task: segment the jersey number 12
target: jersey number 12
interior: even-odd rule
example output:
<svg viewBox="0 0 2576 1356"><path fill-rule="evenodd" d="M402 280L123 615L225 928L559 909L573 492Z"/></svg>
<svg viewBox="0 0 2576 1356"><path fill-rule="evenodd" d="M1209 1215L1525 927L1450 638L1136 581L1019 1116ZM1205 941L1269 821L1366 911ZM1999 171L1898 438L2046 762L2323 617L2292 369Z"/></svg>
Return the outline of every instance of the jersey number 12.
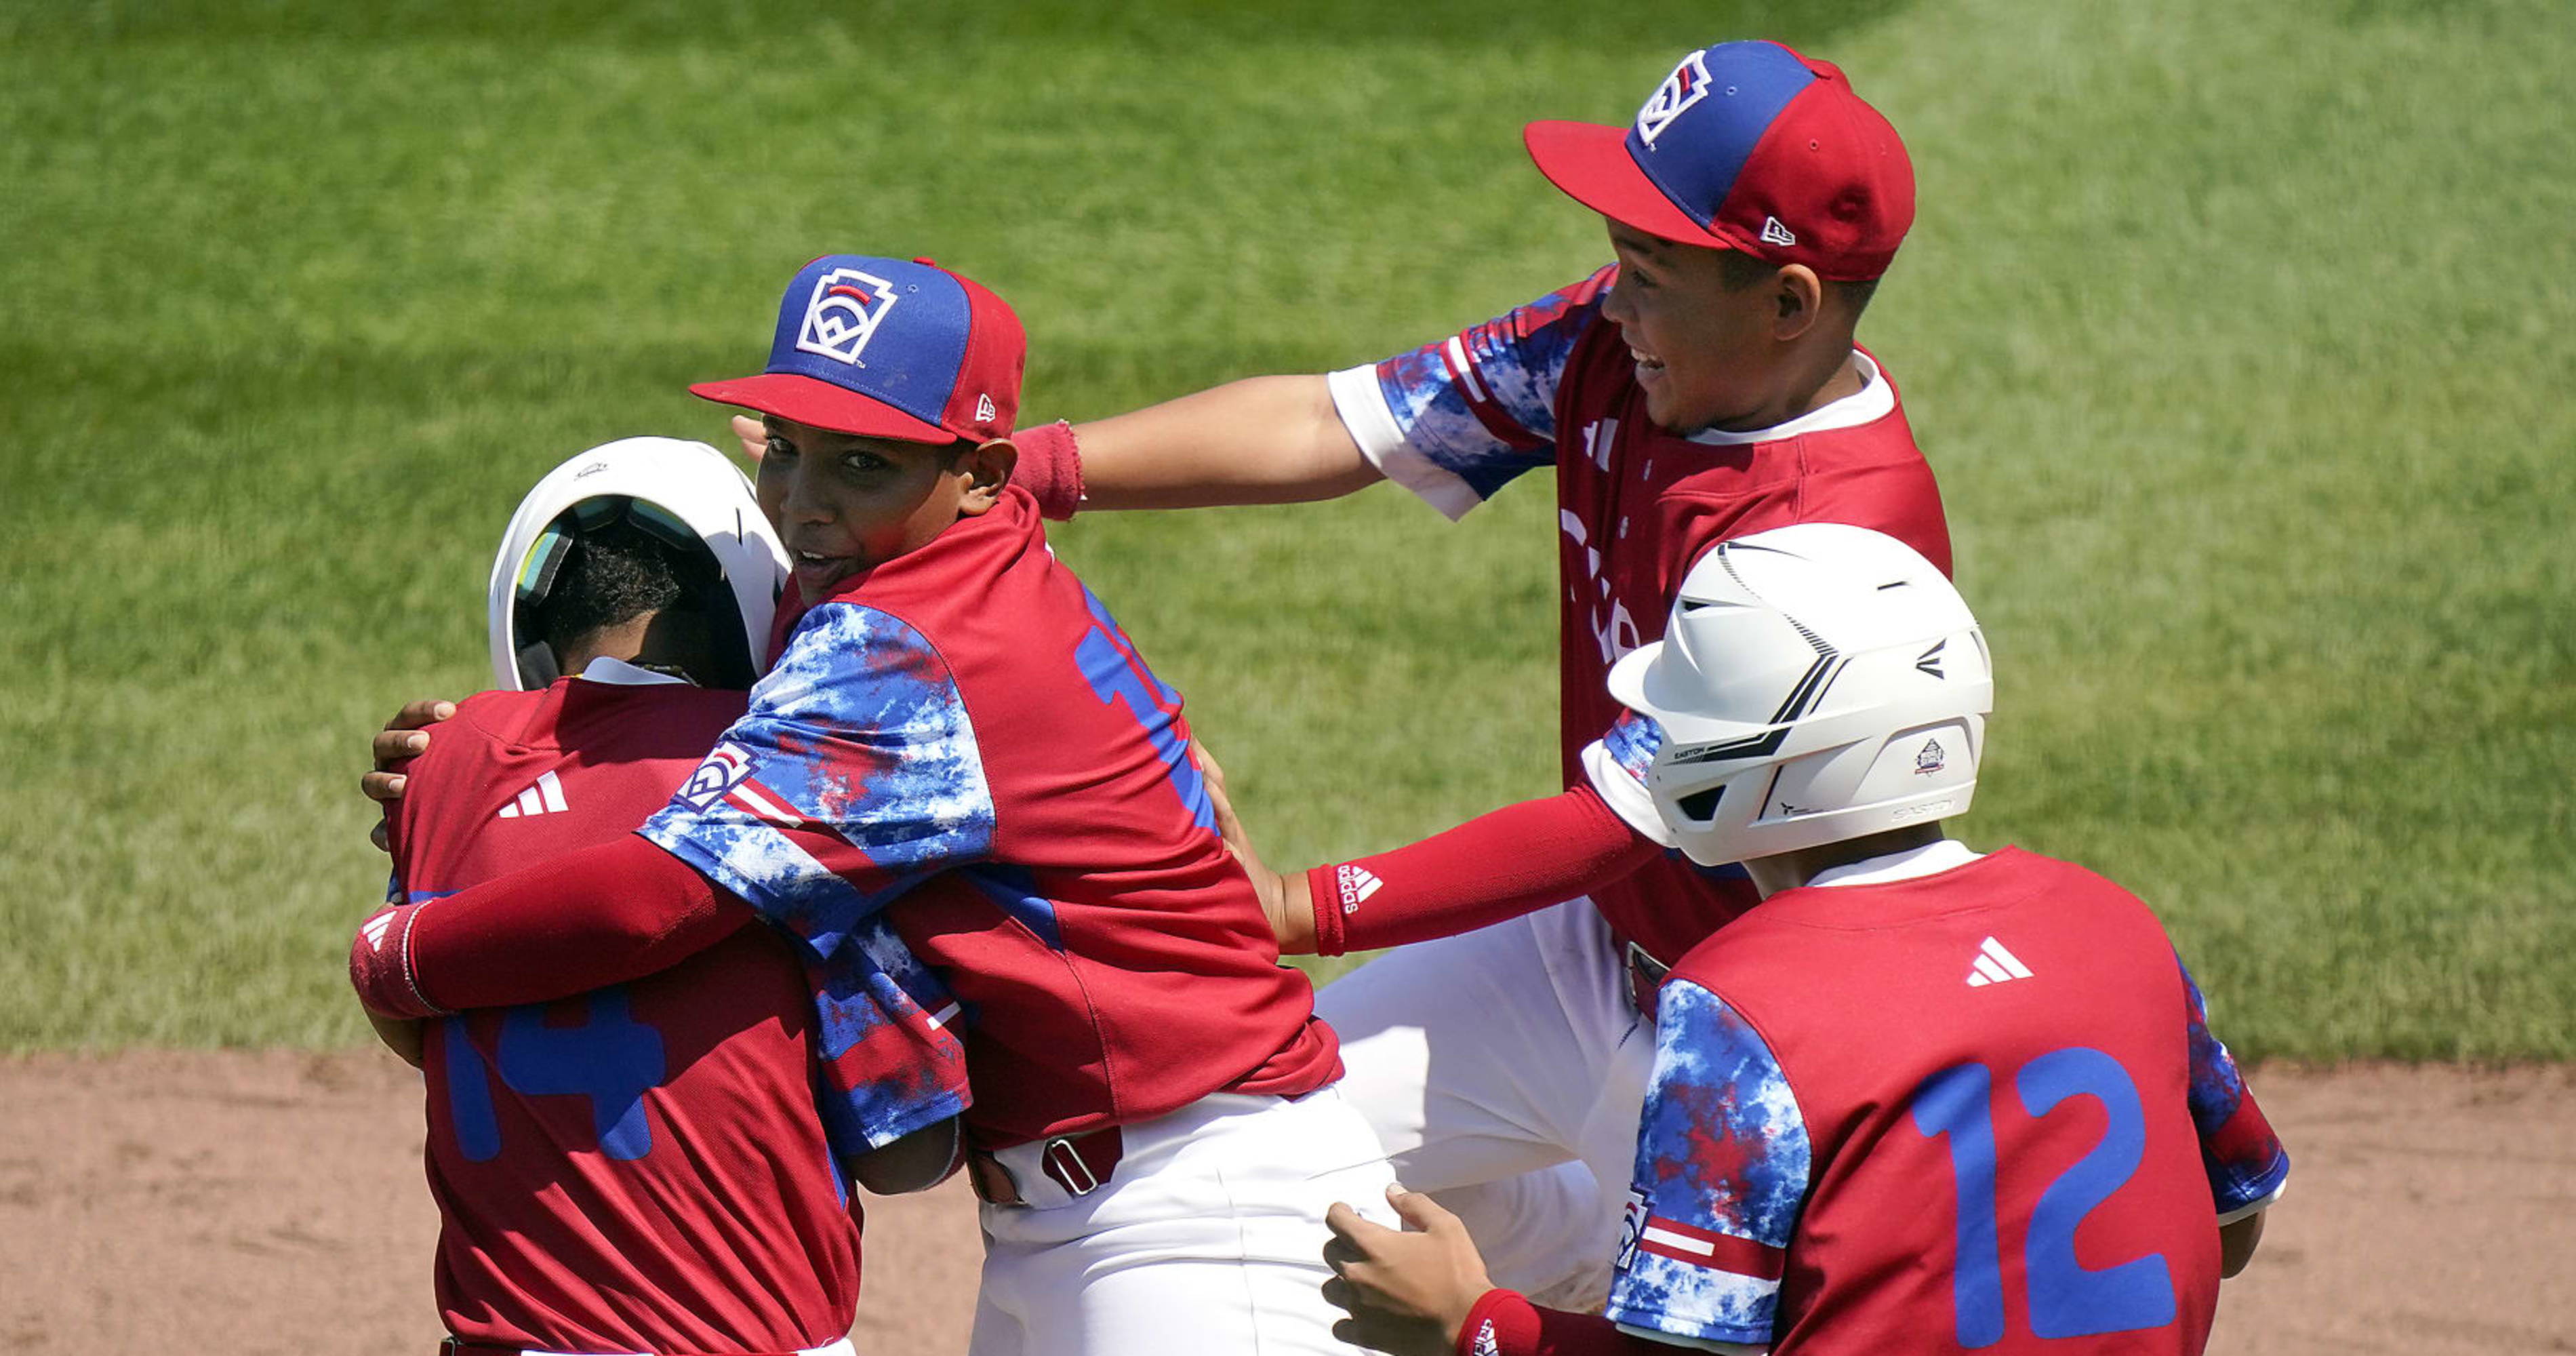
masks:
<svg viewBox="0 0 2576 1356"><path fill-rule="evenodd" d="M2142 1103L2133 1081L2117 1060L2099 1049L2070 1045L2024 1064L2014 1081L2025 1111L2038 1119L2072 1096L2091 1096L2102 1104L2107 1122L2101 1142L2042 1191L2028 1223L2024 1253L2031 1331L2043 1340L2161 1327L2175 1319L2175 1295L2166 1258L2157 1252L2099 1270L2084 1268L2075 1256L2074 1236L2083 1219L2131 1179L2143 1158L2145 1131ZM1996 1202L1997 1153L1990 1107L1991 1073L1984 1063L1955 1065L1923 1081L1911 1106L1911 1118L1920 1134L1947 1140L1957 1199L1957 1236L1953 1287L1957 1341L1967 1349L1987 1347L2003 1339L2005 1320Z"/></svg>

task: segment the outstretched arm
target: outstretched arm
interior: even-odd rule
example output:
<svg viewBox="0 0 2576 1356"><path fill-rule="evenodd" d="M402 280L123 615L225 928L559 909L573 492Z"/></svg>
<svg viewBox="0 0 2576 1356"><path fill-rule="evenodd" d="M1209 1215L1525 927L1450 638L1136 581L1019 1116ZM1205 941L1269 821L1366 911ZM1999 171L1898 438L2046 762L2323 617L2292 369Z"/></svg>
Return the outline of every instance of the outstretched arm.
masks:
<svg viewBox="0 0 2576 1356"><path fill-rule="evenodd" d="M1023 427L1012 436L1020 454L1012 479L1033 493L1046 517L1067 519L1078 509L1161 509L1288 503L1326 499L1348 494L1383 478L1344 427L1323 375L1262 376L1239 380L1132 412L1078 425L1059 422ZM757 461L765 450L765 432L757 421L737 416L731 423L746 455Z"/></svg>
<svg viewBox="0 0 2576 1356"><path fill-rule="evenodd" d="M1258 377L1237 381L1118 416L1074 426L1070 433L1078 443L1084 508L1140 509L1299 502L1337 497L1372 484L1383 476L1363 455L1337 413L1323 375Z"/></svg>
<svg viewBox="0 0 2576 1356"><path fill-rule="evenodd" d="M1562 902L1629 875L1663 850L1631 829L1589 787L1505 807L1405 847L1347 862L1322 865L1287 877L1281 916L1308 924L1299 949L1326 955L1402 945L1463 933Z"/></svg>
<svg viewBox="0 0 2576 1356"><path fill-rule="evenodd" d="M654 973L713 945L755 918L748 905L660 848L639 837L629 836L565 855L458 893L387 908L363 922L351 946L350 979L368 1010L387 1016L413 1018L459 1009L547 1001Z"/></svg>

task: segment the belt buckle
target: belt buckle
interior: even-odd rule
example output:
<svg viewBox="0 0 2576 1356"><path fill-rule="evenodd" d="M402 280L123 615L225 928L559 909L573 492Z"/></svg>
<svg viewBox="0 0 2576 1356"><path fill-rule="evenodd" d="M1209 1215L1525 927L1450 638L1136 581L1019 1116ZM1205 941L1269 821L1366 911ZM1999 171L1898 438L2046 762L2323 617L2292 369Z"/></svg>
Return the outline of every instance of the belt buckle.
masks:
<svg viewBox="0 0 2576 1356"><path fill-rule="evenodd" d="M1632 1007L1651 1024L1656 1016L1658 990L1672 968L1660 961L1635 941L1629 941L1626 946L1625 964L1626 976Z"/></svg>
<svg viewBox="0 0 2576 1356"><path fill-rule="evenodd" d="M1040 1155L1042 1165L1052 1179L1065 1188L1077 1199L1097 1190L1101 1184L1097 1176L1076 1150L1071 1137L1060 1136L1044 1142Z"/></svg>

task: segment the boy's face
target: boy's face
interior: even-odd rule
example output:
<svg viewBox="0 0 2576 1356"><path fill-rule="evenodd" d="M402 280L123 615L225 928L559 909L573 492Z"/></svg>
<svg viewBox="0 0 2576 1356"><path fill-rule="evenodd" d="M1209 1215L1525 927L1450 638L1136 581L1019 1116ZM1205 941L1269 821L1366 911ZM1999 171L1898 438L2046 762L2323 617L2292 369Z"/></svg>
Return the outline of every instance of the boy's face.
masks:
<svg viewBox="0 0 2576 1356"><path fill-rule="evenodd" d="M925 545L964 514L980 513L991 501L976 494L973 459L943 446L850 434L764 416L767 443L756 481L758 504L783 542L803 600L820 602L840 584L870 568Z"/></svg>
<svg viewBox="0 0 2576 1356"><path fill-rule="evenodd" d="M1772 287L1726 285L1725 251L1671 242L1611 221L1608 232L1619 262L1619 273L1601 313L1618 325L1637 362L1636 376L1656 425L1683 435L1743 419L1761 410L1770 398L1778 305Z"/></svg>

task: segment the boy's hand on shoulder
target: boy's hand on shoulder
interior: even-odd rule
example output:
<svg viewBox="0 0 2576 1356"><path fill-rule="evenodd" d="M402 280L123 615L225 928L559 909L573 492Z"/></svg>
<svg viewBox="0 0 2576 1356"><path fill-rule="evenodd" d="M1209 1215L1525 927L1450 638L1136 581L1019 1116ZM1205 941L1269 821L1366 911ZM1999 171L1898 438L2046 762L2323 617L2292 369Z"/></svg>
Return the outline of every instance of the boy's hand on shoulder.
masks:
<svg viewBox="0 0 2576 1356"><path fill-rule="evenodd" d="M1390 1187L1387 1200L1407 1227L1402 1232L1369 1222L1347 1203L1333 1204L1325 1218L1332 1235L1322 1254L1337 1278L1324 1286L1324 1298L1352 1315L1334 1325L1333 1334L1343 1341L1404 1356L1447 1356L1455 1350L1459 1332L1477 1301L1494 1288L1475 1246L1459 1219L1424 1194Z"/></svg>
<svg viewBox="0 0 2576 1356"><path fill-rule="evenodd" d="M441 699L419 699L403 705L371 740L372 771L362 775L360 786L364 796L390 809L403 799L408 781L400 769L428 749L430 737L424 728L455 715L455 703ZM390 851L385 824L380 820L370 831L370 840L379 851Z"/></svg>
<svg viewBox="0 0 2576 1356"><path fill-rule="evenodd" d="M1314 954L1316 941L1311 899L1303 871L1285 877L1262 862L1227 794L1222 768L1199 740L1191 739L1191 755L1204 774L1206 788L1214 808L1218 828L1226 846L1248 875L1282 954Z"/></svg>

